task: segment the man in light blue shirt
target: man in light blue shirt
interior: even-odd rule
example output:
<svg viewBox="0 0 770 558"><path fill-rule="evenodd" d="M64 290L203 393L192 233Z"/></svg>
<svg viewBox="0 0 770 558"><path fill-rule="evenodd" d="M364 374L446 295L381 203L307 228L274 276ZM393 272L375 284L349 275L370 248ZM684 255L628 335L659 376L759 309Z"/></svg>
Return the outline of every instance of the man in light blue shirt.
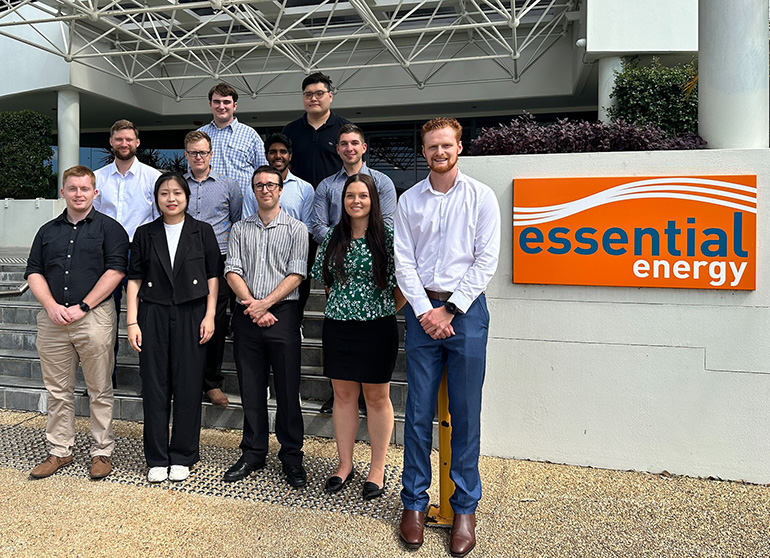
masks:
<svg viewBox="0 0 770 558"><path fill-rule="evenodd" d="M367 167L362 158L367 149L363 132L359 127L353 124L346 124L339 129L337 145L337 151L343 162L343 167L336 173L322 180L315 192L311 232L315 241L321 244L329 229L339 222L342 209L342 191L345 183L349 176L358 173L366 174L372 177L377 187L383 217L387 225L392 226L394 214L396 210L396 191L392 180L385 174Z"/></svg>
<svg viewBox="0 0 770 558"><path fill-rule="evenodd" d="M255 169L266 164L263 142L258 133L250 126L241 123L233 116L237 108L238 92L231 86L225 83L220 83L211 89L208 94L210 108L213 115L213 121L198 129L207 133L211 139L213 152L210 166L219 174L234 179L241 188L243 197L242 217L246 218L257 212L257 202L251 187L251 178Z"/></svg>
<svg viewBox="0 0 770 558"><path fill-rule="evenodd" d="M304 223L310 231L314 194L314 190L311 184L293 174L289 169L293 154L292 140L281 132L270 135L265 143L267 163L280 172L283 178L283 191L281 197L281 208L294 218Z"/></svg>

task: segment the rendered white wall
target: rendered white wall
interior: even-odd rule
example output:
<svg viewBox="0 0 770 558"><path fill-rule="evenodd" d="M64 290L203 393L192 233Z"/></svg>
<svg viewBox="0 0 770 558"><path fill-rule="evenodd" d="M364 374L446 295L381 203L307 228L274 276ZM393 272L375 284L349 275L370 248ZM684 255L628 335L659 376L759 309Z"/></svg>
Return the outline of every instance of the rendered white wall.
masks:
<svg viewBox="0 0 770 558"><path fill-rule="evenodd" d="M715 477L770 483L770 331L770 206L764 203L763 191L770 182L770 153L767 149L676 152L619 153L461 158L460 165L466 173L489 184L497 192L503 218L502 250L499 268L487 292L492 320L482 418L482 450L485 454L611 468ZM757 174L759 191L756 292L525 285L512 285L512 179L539 177L672 175Z"/></svg>
<svg viewBox="0 0 770 558"><path fill-rule="evenodd" d="M0 246L9 247L30 247L40 226L59 215L65 207L65 201L60 199L56 200L43 199L37 200L0 200Z"/></svg>
<svg viewBox="0 0 770 558"><path fill-rule="evenodd" d="M594 56L655 53L698 52L698 0L586 0L586 47L587 55Z"/></svg>

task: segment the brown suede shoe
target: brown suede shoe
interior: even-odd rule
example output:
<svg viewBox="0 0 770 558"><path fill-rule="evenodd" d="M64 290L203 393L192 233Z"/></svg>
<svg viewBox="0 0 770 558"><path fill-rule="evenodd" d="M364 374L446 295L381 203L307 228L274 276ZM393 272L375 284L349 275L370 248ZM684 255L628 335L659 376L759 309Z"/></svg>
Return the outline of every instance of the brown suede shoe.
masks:
<svg viewBox="0 0 770 558"><path fill-rule="evenodd" d="M416 550L423 544L424 538L424 528L425 512L421 512L412 510L403 510L400 526L400 538L408 550Z"/></svg>
<svg viewBox="0 0 770 558"><path fill-rule="evenodd" d="M476 519L475 514L455 514L451 531L450 540L450 552L453 557L458 558L463 558L474 548L476 543L475 532Z"/></svg>
<svg viewBox="0 0 770 558"><path fill-rule="evenodd" d="M229 403L229 400L226 395L222 390L218 388L214 388L205 392L207 396L210 400L213 405L221 407L227 407Z"/></svg>
<svg viewBox="0 0 770 558"><path fill-rule="evenodd" d="M104 456L100 455L92 458L92 462L90 470L90 478L94 480L102 479L110 474L112 470L111 457L109 456Z"/></svg>
<svg viewBox="0 0 770 558"><path fill-rule="evenodd" d="M45 460L30 471L30 476L37 479L45 478L50 476L56 472L60 468L70 464L73 460L72 455L64 457L58 457L52 454L50 454Z"/></svg>

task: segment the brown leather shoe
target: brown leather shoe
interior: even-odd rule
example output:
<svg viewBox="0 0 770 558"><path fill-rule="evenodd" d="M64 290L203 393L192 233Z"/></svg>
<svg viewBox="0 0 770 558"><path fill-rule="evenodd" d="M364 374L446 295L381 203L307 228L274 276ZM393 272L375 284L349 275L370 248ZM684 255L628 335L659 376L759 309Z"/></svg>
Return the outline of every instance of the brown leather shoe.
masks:
<svg viewBox="0 0 770 558"><path fill-rule="evenodd" d="M400 526L400 538L408 550L416 550L423 544L424 538L424 528L425 512L421 512L412 510L403 510Z"/></svg>
<svg viewBox="0 0 770 558"><path fill-rule="evenodd" d="M475 532L476 519L475 514L455 514L451 531L450 540L450 554L456 558L463 558L474 548L476 543Z"/></svg>
<svg viewBox="0 0 770 558"><path fill-rule="evenodd" d="M222 390L218 388L214 388L206 391L207 398L208 397L213 405L221 407L227 407L229 403L229 400L226 395Z"/></svg>
<svg viewBox="0 0 770 558"><path fill-rule="evenodd" d="M50 454L45 460L30 471L30 476L37 479L45 478L50 476L56 472L60 468L70 464L73 460L72 455L64 457L60 457Z"/></svg>
<svg viewBox="0 0 770 558"><path fill-rule="evenodd" d="M109 456L104 456L100 455L92 458L92 462L90 470L90 478L96 480L101 479L109 475L112 470L111 457Z"/></svg>

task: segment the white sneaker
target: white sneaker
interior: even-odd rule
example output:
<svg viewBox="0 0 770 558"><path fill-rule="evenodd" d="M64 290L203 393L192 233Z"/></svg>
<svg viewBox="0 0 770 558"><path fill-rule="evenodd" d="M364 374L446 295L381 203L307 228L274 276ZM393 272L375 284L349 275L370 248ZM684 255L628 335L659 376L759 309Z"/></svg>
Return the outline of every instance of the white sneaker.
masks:
<svg viewBox="0 0 770 558"><path fill-rule="evenodd" d="M188 478L190 471L189 467L185 466L177 465L171 465L169 474L168 475L168 479L175 482L182 481Z"/></svg>
<svg viewBox="0 0 770 558"><path fill-rule="evenodd" d="M148 472L147 477L148 482L153 483L157 483L162 482L168 479L168 467L151 467Z"/></svg>

